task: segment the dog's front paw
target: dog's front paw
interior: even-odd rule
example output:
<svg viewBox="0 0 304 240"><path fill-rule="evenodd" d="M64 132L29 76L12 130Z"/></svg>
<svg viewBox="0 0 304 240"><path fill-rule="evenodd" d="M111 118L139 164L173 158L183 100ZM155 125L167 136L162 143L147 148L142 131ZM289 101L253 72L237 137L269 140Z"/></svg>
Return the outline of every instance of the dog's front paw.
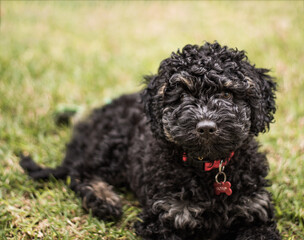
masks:
<svg viewBox="0 0 304 240"><path fill-rule="evenodd" d="M237 236L236 240L281 240L281 237L278 231L274 225L269 225L269 226L251 227L253 228L243 230L239 232L238 236Z"/></svg>
<svg viewBox="0 0 304 240"><path fill-rule="evenodd" d="M204 209L186 202L180 200L170 199L164 200L158 200L153 203L152 207L152 211L156 214L158 214L161 221L165 223L169 222L177 229L193 229L197 228L200 224L200 219L199 221L198 216L202 213Z"/></svg>
<svg viewBox="0 0 304 240"><path fill-rule="evenodd" d="M162 222L160 222L158 216L143 211L138 217L140 218L140 221L137 221L134 225L135 230L137 235L142 237L143 240L156 240L154 239L161 240L181 240L186 238L181 237L177 231L176 230L169 227L164 226ZM186 239L190 239L192 238L188 238Z"/></svg>

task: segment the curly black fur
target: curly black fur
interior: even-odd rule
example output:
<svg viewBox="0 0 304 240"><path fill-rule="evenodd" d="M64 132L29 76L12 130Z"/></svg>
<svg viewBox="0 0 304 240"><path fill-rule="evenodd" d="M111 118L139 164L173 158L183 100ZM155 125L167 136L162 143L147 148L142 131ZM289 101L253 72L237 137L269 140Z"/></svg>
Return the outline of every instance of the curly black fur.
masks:
<svg viewBox="0 0 304 240"><path fill-rule="evenodd" d="M274 212L271 202L271 196L265 189L268 185L267 179L268 165L264 154L258 152L258 145L254 137L268 129L275 112L275 84L266 69L257 68L249 62L244 52L214 44L207 43L202 46L188 45L162 61L157 74L145 77L147 86L141 94L126 95L101 108L94 110L90 117L75 126L73 137L67 148L66 154L62 165L56 169L43 169L35 164L29 157L22 157L21 166L35 179L45 179L52 175L58 178L71 177L71 187L83 198L83 207L102 219L117 218L122 214L121 201L111 186L127 186L135 193L143 207L139 222L135 223L136 233L146 239L235 239L239 240L280 239L274 219ZM182 158L184 152L191 159L203 158L211 163L215 160L227 158L232 151L236 153L225 169L227 179L231 182L233 194L229 196L222 194L218 196L214 194L213 184L217 169L206 172L201 168L183 165ZM207 122L213 126L203 130L198 127Z"/></svg>

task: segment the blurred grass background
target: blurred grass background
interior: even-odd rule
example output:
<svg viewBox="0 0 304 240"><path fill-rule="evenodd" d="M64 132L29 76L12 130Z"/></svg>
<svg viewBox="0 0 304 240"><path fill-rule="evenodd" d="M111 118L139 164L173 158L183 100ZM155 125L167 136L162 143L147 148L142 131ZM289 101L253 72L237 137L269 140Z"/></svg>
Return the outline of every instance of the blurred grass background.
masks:
<svg viewBox="0 0 304 240"><path fill-rule="evenodd" d="M127 193L123 194L125 199L123 219L117 224L99 221L83 211L79 199L69 190L64 182L54 180L50 183L37 183L29 180L19 167L17 154L21 149L30 152L39 163L49 166L56 166L61 160L65 146L70 136L70 128L59 128L54 124L53 113L62 105L82 106L88 109L98 106L121 94L136 91L142 88L141 83L142 75L155 73L161 60L186 44L203 44L204 40L212 42L216 39L220 44L246 50L250 60L260 67L270 68L280 86L277 96L278 110L276 116L276 123L271 126L271 132L259 137L264 150L268 152L271 168L269 179L274 183L269 189L273 194L280 231L285 239L304 239L304 202L303 198L304 184L304 133L304 87L303 70L304 58L303 1L183 2L74 2L70 1L54 2L17 2L1 1L0 51L0 239L136 239L132 226L139 210L137 202Z"/></svg>

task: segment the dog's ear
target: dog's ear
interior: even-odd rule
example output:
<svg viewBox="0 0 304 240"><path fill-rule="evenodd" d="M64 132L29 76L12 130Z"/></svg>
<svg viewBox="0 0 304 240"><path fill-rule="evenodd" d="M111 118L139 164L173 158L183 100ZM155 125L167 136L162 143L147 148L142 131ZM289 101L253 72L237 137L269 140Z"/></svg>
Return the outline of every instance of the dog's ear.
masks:
<svg viewBox="0 0 304 240"><path fill-rule="evenodd" d="M252 108L251 115L251 132L257 135L261 132L263 133L269 129L269 123L273 122L274 116L273 116L276 110L275 102L275 98L276 84L273 80L275 80L268 74L270 70L261 68L255 68L255 73L253 77L254 81L253 84L254 94L250 98L251 110ZM251 76L247 79L251 80Z"/></svg>
<svg viewBox="0 0 304 240"><path fill-rule="evenodd" d="M146 85L146 87L143 91L141 95L141 98L144 106L144 110L148 120L150 123L152 131L155 135L162 136L163 136L162 123L161 119L162 117L163 98L166 85L165 80L158 75L150 75L144 77Z"/></svg>
<svg viewBox="0 0 304 240"><path fill-rule="evenodd" d="M146 88L142 91L141 95L141 99L143 103L145 113L149 121L150 121L153 116L154 101L156 96L157 90L157 81L158 83L157 75L147 75L149 76L144 76L144 83L146 84Z"/></svg>

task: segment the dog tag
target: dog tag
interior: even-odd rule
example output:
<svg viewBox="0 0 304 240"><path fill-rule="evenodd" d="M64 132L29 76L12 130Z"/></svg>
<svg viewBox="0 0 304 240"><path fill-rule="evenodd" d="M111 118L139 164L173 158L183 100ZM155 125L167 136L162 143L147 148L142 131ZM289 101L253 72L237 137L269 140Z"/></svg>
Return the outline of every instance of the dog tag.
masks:
<svg viewBox="0 0 304 240"><path fill-rule="evenodd" d="M217 195L221 195L219 194L224 193L229 196L232 194L231 185L232 184L228 181L224 181L226 182L215 182L214 185L215 194Z"/></svg>

